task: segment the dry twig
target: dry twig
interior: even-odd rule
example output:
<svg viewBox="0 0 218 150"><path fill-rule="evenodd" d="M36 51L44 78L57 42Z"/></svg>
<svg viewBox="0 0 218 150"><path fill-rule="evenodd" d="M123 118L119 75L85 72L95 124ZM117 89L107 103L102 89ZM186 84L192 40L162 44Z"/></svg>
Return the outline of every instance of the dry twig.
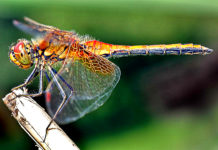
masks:
<svg viewBox="0 0 218 150"><path fill-rule="evenodd" d="M13 92L15 93L9 93L3 100L5 104L9 109L12 113L13 117L17 120L20 125L25 131L36 143L38 147L44 150L58 150L62 149L67 150L79 150L79 149L74 143L64 132L54 121L50 126L50 130L48 130L47 135L47 136L44 143L43 141L45 136L46 130L46 128L51 120L50 116L46 113L44 109L35 102L32 98L28 97L20 96L22 97L15 97L15 94L18 95L26 94L28 92L25 92L20 89L17 90Z"/></svg>

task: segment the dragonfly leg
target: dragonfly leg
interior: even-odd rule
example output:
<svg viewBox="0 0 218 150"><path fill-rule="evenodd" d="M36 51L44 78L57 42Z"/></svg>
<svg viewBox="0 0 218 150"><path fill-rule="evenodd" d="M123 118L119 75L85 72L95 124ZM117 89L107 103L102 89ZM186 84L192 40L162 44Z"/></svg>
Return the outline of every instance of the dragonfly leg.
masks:
<svg viewBox="0 0 218 150"><path fill-rule="evenodd" d="M25 96L35 97L39 96L43 94L43 67L44 67L42 64L39 72L37 67L36 66L30 75L29 76L24 83L12 89L13 94L14 93L15 95L15 97L10 100L13 100L18 97ZM25 94L17 95L13 92L13 90L15 90L19 88L24 87L30 83L38 74L39 73L40 73L39 80L39 89L37 93L29 94Z"/></svg>
<svg viewBox="0 0 218 150"><path fill-rule="evenodd" d="M57 78L57 74L55 74L50 66L48 66L48 69L51 74L52 77L54 82L58 88L63 99L60 105L52 118L47 127L46 130L45 138L44 138L43 142L45 142L47 135L47 134L49 130L49 128L52 123L55 119L58 114L64 106L65 103L67 99L66 95L62 87L58 81Z"/></svg>
<svg viewBox="0 0 218 150"><path fill-rule="evenodd" d="M43 94L43 66L40 70L39 83L39 88L38 93L31 94L27 94L27 96L35 97L40 96Z"/></svg>
<svg viewBox="0 0 218 150"><path fill-rule="evenodd" d="M28 94L24 95L19 95L15 94L14 90L16 90L23 87L27 86L31 81L32 83L32 81L38 74L38 69L36 66L28 77L23 84L19 84L21 85L15 87L11 89L12 93L16 96L13 98L9 100L11 101L17 98L17 97L26 96L30 96Z"/></svg>
<svg viewBox="0 0 218 150"><path fill-rule="evenodd" d="M30 83L38 74L38 69L36 66L28 77L23 84L19 84L21 85L15 87L10 90L13 91L22 87L24 87Z"/></svg>

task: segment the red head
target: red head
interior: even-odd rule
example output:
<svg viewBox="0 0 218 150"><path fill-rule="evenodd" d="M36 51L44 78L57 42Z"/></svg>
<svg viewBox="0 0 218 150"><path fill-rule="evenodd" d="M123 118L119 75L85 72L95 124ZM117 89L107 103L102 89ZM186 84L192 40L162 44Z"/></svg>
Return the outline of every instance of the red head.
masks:
<svg viewBox="0 0 218 150"><path fill-rule="evenodd" d="M10 51L9 56L12 62L19 66L19 67L23 69L27 69L31 67L33 63L33 61L31 57L31 52L30 54L32 45L29 41L22 39L24 40L19 40L17 44L13 46L10 47Z"/></svg>

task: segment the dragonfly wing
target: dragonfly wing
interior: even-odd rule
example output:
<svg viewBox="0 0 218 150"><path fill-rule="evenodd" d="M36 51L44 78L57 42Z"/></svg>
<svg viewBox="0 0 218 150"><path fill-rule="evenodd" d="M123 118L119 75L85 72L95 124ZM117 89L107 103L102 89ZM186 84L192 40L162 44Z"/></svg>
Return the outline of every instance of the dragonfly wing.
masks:
<svg viewBox="0 0 218 150"><path fill-rule="evenodd" d="M65 124L76 120L82 117L86 114L96 109L104 104L104 103L109 97L112 91L115 87L119 80L121 75L119 67L103 57L92 54L92 56L81 58L83 59L69 59L66 61L67 63L63 68L58 71L57 77L61 86L65 92L67 97L67 101L63 108L57 116L56 119L57 123ZM49 84L46 90L46 98L47 106L49 113L53 116L57 109L60 105L63 99L53 79Z"/></svg>
<svg viewBox="0 0 218 150"><path fill-rule="evenodd" d="M64 31L52 26L49 26L41 24L29 18L25 17L24 19L26 22L27 23L20 22L16 20L13 21L13 24L19 29L24 32L33 36L37 39L40 47L41 43L43 44L41 45L49 45L49 43L52 43L53 46L61 45L65 44L65 45L69 46L76 41L80 40L79 39L78 36L75 32L69 31Z"/></svg>
<svg viewBox="0 0 218 150"><path fill-rule="evenodd" d="M16 20L13 20L13 24L19 29L22 31L35 37L43 37L48 33L56 31L59 31L59 29L54 27L41 24L29 18L25 17L24 16L24 21L26 21L26 23L20 22Z"/></svg>

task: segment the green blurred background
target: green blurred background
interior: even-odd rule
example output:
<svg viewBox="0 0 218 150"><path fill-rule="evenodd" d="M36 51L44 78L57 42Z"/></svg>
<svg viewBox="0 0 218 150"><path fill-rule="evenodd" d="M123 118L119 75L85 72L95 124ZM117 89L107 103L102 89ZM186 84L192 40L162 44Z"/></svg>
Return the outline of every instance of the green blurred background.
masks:
<svg viewBox="0 0 218 150"><path fill-rule="evenodd" d="M111 60L121 68L122 74L121 79L108 101L99 109L76 122L62 127L75 143L83 150L175 150L214 150L218 149L218 57L216 51L218 47L218 1L214 0L202 1L204 0L147 0L112 0L108 1L100 0L85 0L81 1L59 0L39 0L35 1L21 0L0 0L0 53L1 57L0 94L1 98L11 91L10 89L23 82L31 70L21 70L11 63L8 58L8 49L11 43L15 42L20 38L25 38L30 39L31 37L16 29L12 24L13 19L23 20L23 16L29 17L41 23L55 26L62 29L69 30L74 30L82 35L87 34L107 43L132 45L145 44L195 43L206 46L215 50L215 52L208 56L141 56L115 59ZM21 149L37 149L33 141L21 129L2 102L0 104L0 149L14 150ZM37 91L38 85L37 81L29 86L29 89ZM35 98L44 107L44 97Z"/></svg>

